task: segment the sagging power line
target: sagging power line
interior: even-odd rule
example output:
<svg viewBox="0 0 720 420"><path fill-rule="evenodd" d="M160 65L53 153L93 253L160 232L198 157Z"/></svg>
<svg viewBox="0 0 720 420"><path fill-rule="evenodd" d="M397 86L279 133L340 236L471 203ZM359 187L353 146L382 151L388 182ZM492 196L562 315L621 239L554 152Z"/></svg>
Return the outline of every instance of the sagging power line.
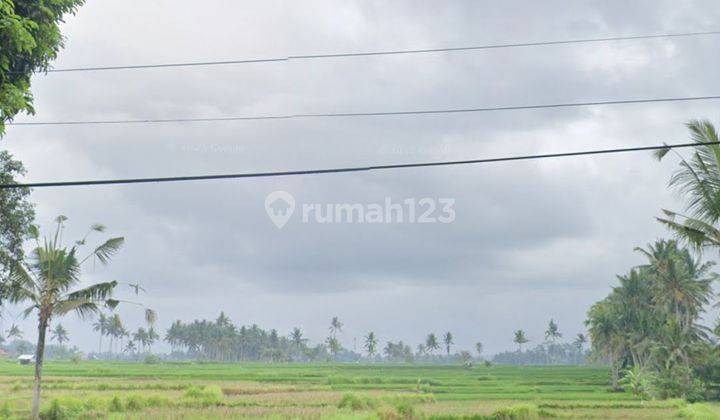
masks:
<svg viewBox="0 0 720 420"><path fill-rule="evenodd" d="M333 168L272 172L237 173L229 174L205 175L147 178L131 178L96 180L21 183L5 184L0 184L0 189L37 188L88 186L128 184L182 182L230 179L280 177L375 171L443 166L465 165L555 158L647 151L682 148L703 146L720 144L720 142L695 142L691 143L669 144L633 147L544 154L526 155L468 160L452 161L426 162L355 167Z"/></svg>
<svg viewBox="0 0 720 420"><path fill-rule="evenodd" d="M720 99L720 95L703 96L654 98L579 102L523 105L513 106L500 106L469 108L441 109L385 111L333 113L316 113L277 115L210 117L199 117L156 119L91 120L63 121L13 122L5 123L9 126L60 126L134 124L183 123L275 120L323 118L337 118L416 115L470 113L542 109L580 107L591 106L675 102L699 101Z"/></svg>
<svg viewBox="0 0 720 420"><path fill-rule="evenodd" d="M295 55L283 57L191 62L144 64L109 66L94 66L67 68L49 69L47 73L77 72L122 70L153 69L164 68L217 66L259 63L281 62L293 60L301 60L322 59L411 54L450 52L512 48L591 43L662 38L673 38L712 35L719 35L720 31L704 31L702 32L668 33L660 34L591 38L515 43L505 43L481 45L438 48L414 49L406 49L374 51Z"/></svg>

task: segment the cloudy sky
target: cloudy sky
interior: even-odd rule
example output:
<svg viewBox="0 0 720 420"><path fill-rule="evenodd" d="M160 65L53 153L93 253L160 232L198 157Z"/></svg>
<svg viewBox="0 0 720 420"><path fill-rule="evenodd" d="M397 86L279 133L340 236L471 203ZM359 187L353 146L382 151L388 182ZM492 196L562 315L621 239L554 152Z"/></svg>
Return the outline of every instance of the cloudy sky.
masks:
<svg viewBox="0 0 720 420"><path fill-rule="evenodd" d="M91 223L104 222L110 234L126 236L126 246L109 267L88 266L87 281L112 279L143 283L148 293L138 298L158 311L163 329L175 319L215 318L222 309L237 323L253 323L285 333L299 325L313 341L324 339L331 316L339 316L346 326L341 338L347 348L371 329L381 338L418 343L430 332L453 331L460 349L482 340L490 353L512 348L512 330L524 328L533 342L540 342L548 319L555 318L566 338L581 332L587 307L608 293L616 275L643 261L632 248L668 235L653 219L661 208L681 209L681 202L665 187L676 162L656 163L648 153L286 178L34 190L39 222L47 227L58 213L69 217L68 237L80 236ZM311 60L222 66L37 75L34 79L37 115L16 121L172 118L478 107L719 94L718 36L695 37L441 53ZM27 164L29 181L210 174L466 159L682 142L688 139L683 123L692 118L718 119L717 101L464 114L170 124L50 127L9 127L2 145ZM91 1L62 27L68 42L55 68L276 57L289 55L425 48L717 30L720 6L716 1L507 1L503 2L259 1L248 2L157 0ZM454 198L456 217L453 223L322 224L295 217L281 230L265 214L265 197L276 189L290 192L298 203L382 203L389 200ZM71 317L64 321L75 344L90 350L98 340L86 325ZM141 325L142 314L129 305L119 310L132 330ZM6 327L19 311L12 307L4 322ZM22 323L30 337L32 324Z"/></svg>

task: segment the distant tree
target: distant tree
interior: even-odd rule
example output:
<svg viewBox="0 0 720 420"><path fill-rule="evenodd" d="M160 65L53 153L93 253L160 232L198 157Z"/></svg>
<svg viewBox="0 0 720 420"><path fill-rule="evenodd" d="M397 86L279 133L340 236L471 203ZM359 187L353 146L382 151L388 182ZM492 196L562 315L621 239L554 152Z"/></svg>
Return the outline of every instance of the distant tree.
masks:
<svg viewBox="0 0 720 420"><path fill-rule="evenodd" d="M579 352L582 352L587 341L587 339L585 335L581 333L578 333L573 343L575 345Z"/></svg>
<svg viewBox="0 0 720 420"><path fill-rule="evenodd" d="M160 338L159 335L154 328L154 327L151 326L147 331L147 345L148 349L152 354L152 347L155 342Z"/></svg>
<svg viewBox="0 0 720 420"><path fill-rule="evenodd" d="M10 328L7 332L7 338L10 339L22 339L23 337L23 333L16 324L12 324Z"/></svg>
<svg viewBox="0 0 720 420"><path fill-rule="evenodd" d="M427 354L427 347L424 345L426 344L419 343L416 348L416 352L418 356L423 356Z"/></svg>
<svg viewBox="0 0 720 420"><path fill-rule="evenodd" d="M334 359L335 358L336 358L338 353L340 352L342 348L338 340L333 336L329 336L326 341L329 349Z"/></svg>
<svg viewBox="0 0 720 420"><path fill-rule="evenodd" d="M367 353L369 358L371 358L375 355L378 343L378 340L374 332L370 331L365 338L364 347Z"/></svg>
<svg viewBox="0 0 720 420"><path fill-rule="evenodd" d="M134 355L137 350L137 347L134 341L132 340L128 340L123 350L126 353L130 353L128 354Z"/></svg>
<svg viewBox="0 0 720 420"><path fill-rule="evenodd" d="M427 351L431 353L438 350L440 347L436 336L434 333L430 333L427 337L425 343L425 347L429 350Z"/></svg>
<svg viewBox="0 0 720 420"><path fill-rule="evenodd" d="M547 331L546 329L545 336L546 340L551 341L549 342L555 343L556 340L562 337L562 335L559 331L557 323L552 319L549 320Z"/></svg>
<svg viewBox="0 0 720 420"><path fill-rule="evenodd" d="M336 316L332 318L330 327L329 328L330 334L334 337L336 337L337 333L342 331L343 323L339 320L340 319Z"/></svg>
<svg viewBox="0 0 720 420"><path fill-rule="evenodd" d="M291 341L295 347L297 351L300 351L305 345L307 341L308 340L303 337L303 333L300 327L295 327L291 333L290 336Z"/></svg>
<svg viewBox="0 0 720 420"><path fill-rule="evenodd" d="M99 332L99 344L98 353L102 353L102 338L107 334L109 322L108 321L108 317L103 313L99 313L97 321L93 325L93 331Z"/></svg>
<svg viewBox="0 0 720 420"><path fill-rule="evenodd" d="M478 357L481 357L483 350L483 345L481 342L477 342L475 345L475 349L478 355Z"/></svg>
<svg viewBox="0 0 720 420"><path fill-rule="evenodd" d="M514 336L514 340L513 338L514 343L518 345L518 352L522 352L522 345L528 342L530 342L529 341L526 336L524 331L520 329L520 330L515 331Z"/></svg>
<svg viewBox="0 0 720 420"><path fill-rule="evenodd" d="M52 339L58 343L60 347L63 347L63 343L67 342L69 340L67 331L66 330L61 324L57 324L55 328L51 331L52 337Z"/></svg>
<svg viewBox="0 0 720 420"><path fill-rule="evenodd" d="M443 337L443 342L445 345L447 355L449 356L450 354L451 345L454 344L453 337L453 336L450 332L446 332L444 336Z"/></svg>

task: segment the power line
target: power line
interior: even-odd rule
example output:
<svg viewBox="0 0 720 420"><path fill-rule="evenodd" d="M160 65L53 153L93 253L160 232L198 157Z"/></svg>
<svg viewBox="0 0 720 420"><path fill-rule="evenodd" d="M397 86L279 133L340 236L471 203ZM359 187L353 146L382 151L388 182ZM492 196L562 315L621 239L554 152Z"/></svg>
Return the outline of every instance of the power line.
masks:
<svg viewBox="0 0 720 420"><path fill-rule="evenodd" d="M395 50L338 53L320 54L294 55L283 57L213 61L146 64L110 66L99 66L49 69L47 73L98 71L147 69L160 68L232 65L258 63L281 62L293 60L300 60L323 59L391 55L451 52L526 47L590 43L661 38L672 38L711 35L719 35L720 31L705 31L701 32L669 33L645 35L578 39L517 43L510 43L455 47L439 48Z"/></svg>
<svg viewBox="0 0 720 420"><path fill-rule="evenodd" d="M695 142L691 143L669 144L649 146L558 153L515 156L455 161L426 162L355 167L334 168L273 172L238 173L230 174L186 176L171 177L137 178L73 181L45 182L6 184L0 184L0 189L64 187L124 184L155 183L180 182L226 179L259 178L312 175L389 170L394 169L402 169L443 166L449 166L542 159L591 155L609 154L704 146L720 144L720 142Z"/></svg>
<svg viewBox="0 0 720 420"><path fill-rule="evenodd" d="M15 122L6 123L6 125L21 126L54 126L65 125L69 126L84 125L140 124L214 122L301 119L320 118L338 118L415 115L440 114L469 113L560 108L609 105L673 102L680 102L710 100L720 99L720 95L704 96L656 98L583 102L540 104L513 106L504 106L469 108L441 109L413 110L366 112L293 114L282 115L248 116L174 118L170 119L141 119L107 120L63 121Z"/></svg>

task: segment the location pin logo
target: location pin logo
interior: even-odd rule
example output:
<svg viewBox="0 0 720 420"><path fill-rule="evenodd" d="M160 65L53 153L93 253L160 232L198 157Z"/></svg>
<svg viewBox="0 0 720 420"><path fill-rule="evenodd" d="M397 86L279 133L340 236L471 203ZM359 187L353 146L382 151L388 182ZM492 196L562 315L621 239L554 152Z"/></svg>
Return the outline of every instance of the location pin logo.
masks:
<svg viewBox="0 0 720 420"><path fill-rule="evenodd" d="M278 229L282 229L287 223L291 217L295 209L295 200L293 196L287 192L283 191L274 191L267 196L265 202L265 209L269 217Z"/></svg>

